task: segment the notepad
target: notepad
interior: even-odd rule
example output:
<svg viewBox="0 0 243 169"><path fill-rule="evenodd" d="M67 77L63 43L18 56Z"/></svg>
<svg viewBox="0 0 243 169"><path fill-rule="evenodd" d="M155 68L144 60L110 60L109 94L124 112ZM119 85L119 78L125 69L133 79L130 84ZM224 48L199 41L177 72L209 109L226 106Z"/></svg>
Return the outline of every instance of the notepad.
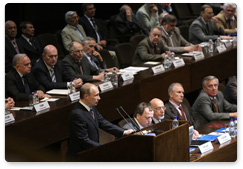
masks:
<svg viewBox="0 0 243 169"><path fill-rule="evenodd" d="M201 137L197 140L208 141L215 141L217 138L218 137L221 135L205 135Z"/></svg>
<svg viewBox="0 0 243 169"><path fill-rule="evenodd" d="M68 89L53 89L51 90L46 92L47 94L60 95L68 95L69 91L68 93Z"/></svg>

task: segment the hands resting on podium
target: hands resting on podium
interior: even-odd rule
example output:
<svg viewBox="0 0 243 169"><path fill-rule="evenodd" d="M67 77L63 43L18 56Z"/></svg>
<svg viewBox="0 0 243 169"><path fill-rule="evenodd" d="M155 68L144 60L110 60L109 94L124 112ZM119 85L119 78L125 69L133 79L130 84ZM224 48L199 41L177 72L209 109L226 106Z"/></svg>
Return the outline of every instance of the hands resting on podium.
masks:
<svg viewBox="0 0 243 169"><path fill-rule="evenodd" d="M129 130L125 130L123 134L124 135L129 135L137 131L133 129L127 129Z"/></svg>

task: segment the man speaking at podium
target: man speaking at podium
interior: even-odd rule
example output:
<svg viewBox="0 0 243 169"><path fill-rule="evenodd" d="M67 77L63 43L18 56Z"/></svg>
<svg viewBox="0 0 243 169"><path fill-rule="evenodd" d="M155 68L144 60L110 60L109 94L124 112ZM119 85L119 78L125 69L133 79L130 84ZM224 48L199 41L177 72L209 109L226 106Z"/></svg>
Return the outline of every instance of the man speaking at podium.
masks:
<svg viewBox="0 0 243 169"><path fill-rule="evenodd" d="M99 142L99 133L98 128L100 128L111 134L115 135L117 137L121 137L124 135L129 135L135 131L131 129L129 130L125 130L111 123L103 118L101 114L97 111L96 107L100 99L99 92L98 88L94 84L86 83L81 87L80 92L80 101L76 103L76 104L70 114L69 119L69 131L70 137L68 150L67 155L67 160L72 161L77 159L77 155L78 153L91 148L96 147L101 145Z"/></svg>

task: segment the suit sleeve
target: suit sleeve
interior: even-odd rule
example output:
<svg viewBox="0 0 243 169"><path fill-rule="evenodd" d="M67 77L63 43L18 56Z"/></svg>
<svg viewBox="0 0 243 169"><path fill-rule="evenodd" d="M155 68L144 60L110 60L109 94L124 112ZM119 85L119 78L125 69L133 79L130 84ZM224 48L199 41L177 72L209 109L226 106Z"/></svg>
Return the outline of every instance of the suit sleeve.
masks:
<svg viewBox="0 0 243 169"><path fill-rule="evenodd" d="M69 51L70 46L69 46L72 42L72 38L69 33L65 30L64 29L61 33L63 44L66 50Z"/></svg>

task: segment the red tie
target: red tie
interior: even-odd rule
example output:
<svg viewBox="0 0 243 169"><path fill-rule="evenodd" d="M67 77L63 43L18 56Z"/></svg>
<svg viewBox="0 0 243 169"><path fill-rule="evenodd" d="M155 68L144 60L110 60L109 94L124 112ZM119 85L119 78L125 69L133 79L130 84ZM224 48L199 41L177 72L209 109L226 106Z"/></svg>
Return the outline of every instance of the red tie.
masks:
<svg viewBox="0 0 243 169"><path fill-rule="evenodd" d="M180 106L179 109L180 109L183 120L187 121L186 117L183 110L182 106Z"/></svg>
<svg viewBox="0 0 243 169"><path fill-rule="evenodd" d="M78 65L80 69L81 74L83 75L82 67L80 62L77 62Z"/></svg>

